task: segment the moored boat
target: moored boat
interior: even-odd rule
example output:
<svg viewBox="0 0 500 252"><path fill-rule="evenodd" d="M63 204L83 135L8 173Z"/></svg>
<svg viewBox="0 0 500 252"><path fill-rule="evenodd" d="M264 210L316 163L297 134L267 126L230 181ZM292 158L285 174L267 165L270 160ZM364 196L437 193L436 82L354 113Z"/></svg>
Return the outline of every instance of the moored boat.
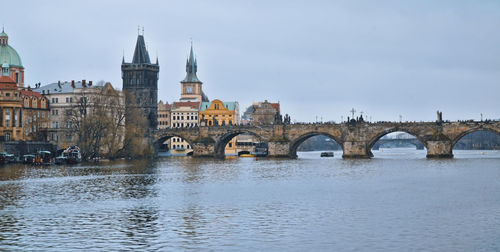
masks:
<svg viewBox="0 0 500 252"><path fill-rule="evenodd" d="M52 162L52 155L50 151L38 151L36 156L35 158L35 162L33 163L40 165L50 165Z"/></svg>

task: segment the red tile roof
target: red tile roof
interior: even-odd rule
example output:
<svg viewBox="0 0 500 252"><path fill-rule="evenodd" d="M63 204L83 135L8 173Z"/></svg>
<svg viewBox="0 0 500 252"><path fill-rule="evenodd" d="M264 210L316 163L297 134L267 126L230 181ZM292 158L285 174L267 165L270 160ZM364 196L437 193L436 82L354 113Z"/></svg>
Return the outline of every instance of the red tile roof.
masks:
<svg viewBox="0 0 500 252"><path fill-rule="evenodd" d="M0 76L0 89L15 89L17 88L17 84L16 83L11 77L7 76Z"/></svg>
<svg viewBox="0 0 500 252"><path fill-rule="evenodd" d="M173 102L172 107L172 108L185 107L190 107L196 109L200 108L199 107L200 102Z"/></svg>
<svg viewBox="0 0 500 252"><path fill-rule="evenodd" d="M21 92L22 96L30 96L28 97L34 96L40 98L44 97L38 92L26 90L22 90Z"/></svg>

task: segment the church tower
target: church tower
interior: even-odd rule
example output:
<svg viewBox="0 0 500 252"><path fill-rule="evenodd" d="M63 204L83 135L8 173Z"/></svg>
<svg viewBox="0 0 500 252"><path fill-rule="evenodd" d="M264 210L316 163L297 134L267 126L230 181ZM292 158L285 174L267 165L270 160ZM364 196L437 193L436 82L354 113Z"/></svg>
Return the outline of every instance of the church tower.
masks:
<svg viewBox="0 0 500 252"><path fill-rule="evenodd" d="M3 27L0 36L0 67L7 67L9 76L14 79L18 87L23 88L24 86L24 68L21 59L19 55L15 49L9 45L9 36L5 33Z"/></svg>
<svg viewBox="0 0 500 252"><path fill-rule="evenodd" d="M181 82L181 96L180 100L182 101L205 102L209 101L208 97L203 93L202 88L202 82L198 78L196 74L197 72L197 61L194 55L192 42L191 44L191 48L189 57L186 62L186 77Z"/></svg>
<svg viewBox="0 0 500 252"><path fill-rule="evenodd" d="M149 132L154 131L157 126L157 110L158 80L159 68L158 59L156 59L156 63L152 65L144 40L144 34L139 34L137 40L132 62L130 63L126 63L124 57L122 60L121 71L122 69L123 91L127 92L125 103L128 110L132 104L142 108L143 115L148 121ZM135 99L135 101L126 100L129 99Z"/></svg>

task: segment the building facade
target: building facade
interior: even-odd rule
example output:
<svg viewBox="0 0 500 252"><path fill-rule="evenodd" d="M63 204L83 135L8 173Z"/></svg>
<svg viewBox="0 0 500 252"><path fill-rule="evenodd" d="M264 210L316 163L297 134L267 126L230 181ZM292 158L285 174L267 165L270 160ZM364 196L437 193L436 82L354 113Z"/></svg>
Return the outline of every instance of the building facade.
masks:
<svg viewBox="0 0 500 252"><path fill-rule="evenodd" d="M199 110L198 110L200 103L198 102L173 102L171 109L171 119L170 123L172 128L178 128L199 127ZM177 137L172 137L170 140L170 144L169 149L171 150L171 154L176 155L181 155L188 154L192 152L192 146L187 142L181 138Z"/></svg>
<svg viewBox="0 0 500 252"><path fill-rule="evenodd" d="M216 99L210 102L201 102L199 107L200 125L205 126L215 126L236 125L240 124L239 107L238 102L223 102L220 100ZM225 154L237 154L236 147L237 136L229 141L225 148Z"/></svg>
<svg viewBox="0 0 500 252"><path fill-rule="evenodd" d="M50 120L49 114L50 112L48 99L42 95L38 92L35 92L29 89L21 90L23 128L24 132L25 140L30 141L47 141L48 137L48 131Z"/></svg>
<svg viewBox="0 0 500 252"><path fill-rule="evenodd" d="M120 102L123 107L123 95L121 91L115 90L111 84L102 82L95 84L91 81L81 80L83 81L73 81L58 82L42 86L33 90L42 94L50 104L49 119L47 122L48 126L47 133L47 141L56 145L59 150L66 147L77 144L78 139L75 133L72 117L75 113L75 109L81 108L83 103L87 101L91 97L99 95L114 94L118 95ZM95 106L100 104L90 104L84 108L86 114L91 106ZM108 92L103 92L103 90L108 90Z"/></svg>
<svg viewBox="0 0 500 252"><path fill-rule="evenodd" d="M160 130L165 129L170 127L171 123L170 124L171 118L171 107L172 107L168 102L164 103L160 100L158 104L158 129ZM160 152L165 152L169 150L171 145L171 139L167 139L160 147Z"/></svg>
<svg viewBox="0 0 500 252"><path fill-rule="evenodd" d="M127 110L133 107L139 107L143 112L143 116L148 120L148 129L147 134L150 134L157 129L158 109L158 103L157 99L159 70L158 58L155 64L151 63L148 51L147 51L143 35L138 35L138 36L132 62L126 63L124 57L122 60L121 71L122 69L123 90L125 93L126 104Z"/></svg>
<svg viewBox="0 0 500 252"><path fill-rule="evenodd" d="M16 50L9 45L9 38L2 28L2 32L0 34L0 65L4 65L8 69L3 71L8 71L8 75L15 81L17 87L24 88L24 68L20 57Z"/></svg>
<svg viewBox="0 0 500 252"><path fill-rule="evenodd" d="M21 92L22 91L18 90L16 82L8 75L4 75L0 77L0 136L0 140L9 141L20 141L24 140L22 125L22 111Z"/></svg>
<svg viewBox="0 0 500 252"><path fill-rule="evenodd" d="M260 102L253 106L252 119L252 123L255 125L267 125L272 124L276 121L276 116L280 116L280 108L279 103L271 103L266 100L264 102Z"/></svg>
<svg viewBox="0 0 500 252"><path fill-rule="evenodd" d="M160 99L160 101L158 104L158 129L165 129L170 127L171 113L171 107L172 107L168 102L164 103Z"/></svg>

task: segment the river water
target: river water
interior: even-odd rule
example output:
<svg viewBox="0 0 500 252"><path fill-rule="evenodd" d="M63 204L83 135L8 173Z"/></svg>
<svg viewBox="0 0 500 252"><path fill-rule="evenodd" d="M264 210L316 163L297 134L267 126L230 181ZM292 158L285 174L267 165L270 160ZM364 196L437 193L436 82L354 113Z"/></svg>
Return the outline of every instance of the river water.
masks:
<svg viewBox="0 0 500 252"><path fill-rule="evenodd" d="M335 152L335 158L319 158L319 152L300 153L297 160L234 158L220 160L179 157L164 158L153 162L118 162L93 165L38 167L15 165L0 166L0 250L59 250L108 251L112 250L169 251L189 250L266 251L423 251L500 251L500 151L455 151L455 158L450 160L426 160L424 151L408 149L380 149L372 160L341 160L341 152Z"/></svg>

